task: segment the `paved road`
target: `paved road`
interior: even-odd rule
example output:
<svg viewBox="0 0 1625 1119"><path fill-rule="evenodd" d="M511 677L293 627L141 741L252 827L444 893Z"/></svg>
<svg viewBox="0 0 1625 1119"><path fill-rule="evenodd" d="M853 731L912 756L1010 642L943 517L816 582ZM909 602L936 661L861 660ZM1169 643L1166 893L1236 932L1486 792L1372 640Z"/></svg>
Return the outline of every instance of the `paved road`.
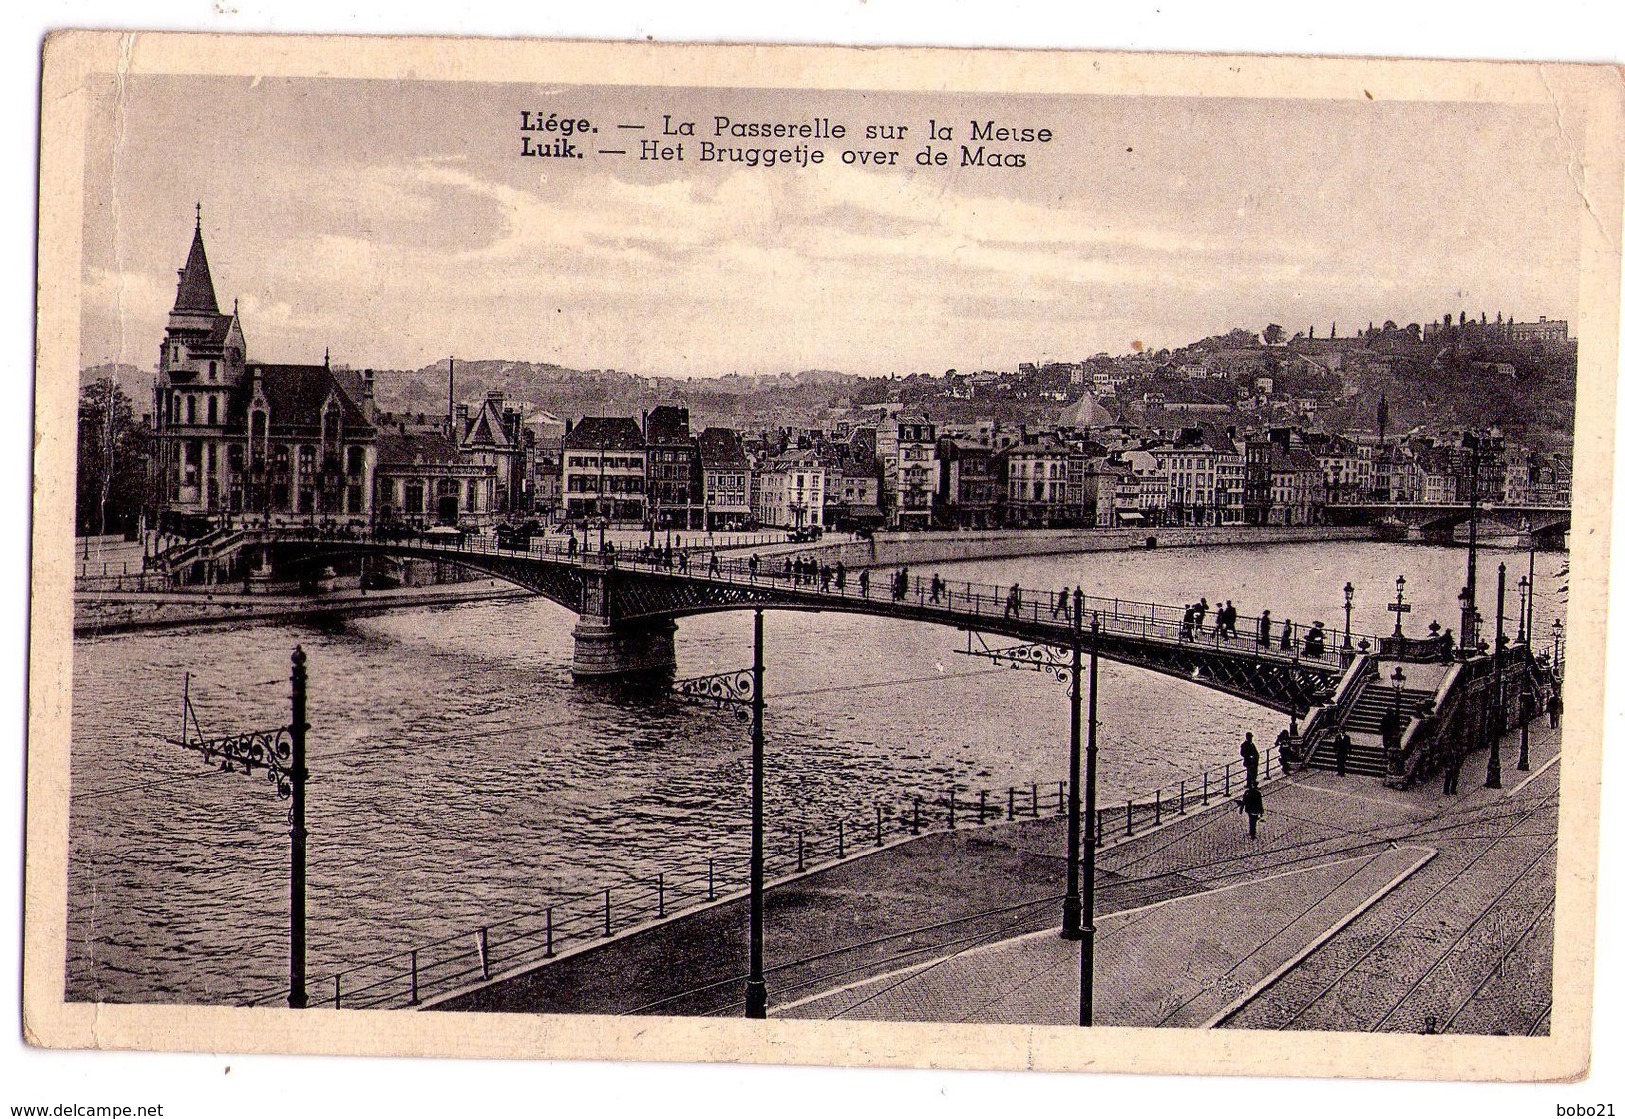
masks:
<svg viewBox="0 0 1625 1119"><path fill-rule="evenodd" d="M1391 791L1373 780L1310 771L1269 783L1260 835L1252 840L1233 806L1222 802L1106 848L1100 858L1097 1020L1100 1024L1441 1032L1545 1032L1550 1004L1558 769L1557 734L1542 726L1533 733L1530 772L1516 771L1517 735L1503 747L1504 790L1489 790L1464 775L1462 796L1444 797L1437 786ZM766 952L770 1013L789 1016L1030 1023L1076 1022L1078 947L1056 936L1064 874L1062 820L1049 818L930 835L785 882L767 893ZM746 912L736 899L440 1004L442 1009L734 1015L742 1011Z"/></svg>

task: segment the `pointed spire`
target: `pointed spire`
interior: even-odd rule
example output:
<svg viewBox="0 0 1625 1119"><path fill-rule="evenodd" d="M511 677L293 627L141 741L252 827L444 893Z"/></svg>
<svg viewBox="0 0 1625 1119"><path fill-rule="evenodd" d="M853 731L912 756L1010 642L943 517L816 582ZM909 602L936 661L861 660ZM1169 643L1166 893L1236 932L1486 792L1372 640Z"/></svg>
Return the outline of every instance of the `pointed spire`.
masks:
<svg viewBox="0 0 1625 1119"><path fill-rule="evenodd" d="M201 232L201 206L199 202L197 210L197 225L185 265L180 271L174 313L191 312L195 313L218 314L219 310L213 286Z"/></svg>
<svg viewBox="0 0 1625 1119"><path fill-rule="evenodd" d="M324 346L324 368L330 369L330 348Z"/></svg>

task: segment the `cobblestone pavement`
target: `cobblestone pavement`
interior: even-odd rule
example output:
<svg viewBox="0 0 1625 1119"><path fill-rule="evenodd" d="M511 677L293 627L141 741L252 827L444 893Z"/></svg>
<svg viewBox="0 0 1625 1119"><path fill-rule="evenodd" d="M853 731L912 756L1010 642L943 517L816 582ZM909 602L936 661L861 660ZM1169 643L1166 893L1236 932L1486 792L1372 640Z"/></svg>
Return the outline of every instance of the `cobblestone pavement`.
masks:
<svg viewBox="0 0 1625 1119"><path fill-rule="evenodd" d="M1446 798L1435 787L1401 791L1323 773L1304 773L1270 786L1261 837L1251 841L1228 810L1211 810L1118 845L1100 858L1106 881L1119 888L1138 882L1146 899L1165 891L1172 899L1100 918L1096 961L1095 1022L1106 1025L1461 1032L1545 1032L1550 1007L1557 777L1556 734L1542 727L1531 734L1530 771L1517 771L1516 734L1503 754L1503 790L1470 785L1463 795ZM937 957L790 1004L778 1012L793 1017L1060 1024L1077 1021L1079 950L1050 929Z"/></svg>
<svg viewBox="0 0 1625 1119"><path fill-rule="evenodd" d="M1096 1021L1117 1024L1295 1029L1530 1033L1549 1029L1559 734L1542 725L1532 730L1529 771L1516 770L1518 735L1509 735L1502 752L1504 790L1483 788L1484 752L1470 756L1459 796L1443 796L1438 779L1418 788L1391 791L1372 779L1309 770L1265 785L1266 812L1255 840L1231 801L1223 800L1102 848L1098 860ZM1038 1023L1076 1022L1078 946L1056 936L1064 877L1064 820L1047 818L930 834L772 886L766 896L766 958L770 1013L790 1016ZM448 1000L440 1009L731 1015L742 1012L747 909L739 897Z"/></svg>

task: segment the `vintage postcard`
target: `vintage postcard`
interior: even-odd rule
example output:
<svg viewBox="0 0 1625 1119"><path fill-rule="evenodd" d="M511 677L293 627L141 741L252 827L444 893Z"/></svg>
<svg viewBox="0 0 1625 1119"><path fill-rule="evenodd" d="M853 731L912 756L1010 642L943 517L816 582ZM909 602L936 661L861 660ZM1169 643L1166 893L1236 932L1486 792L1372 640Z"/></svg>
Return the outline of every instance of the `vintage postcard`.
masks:
<svg viewBox="0 0 1625 1119"><path fill-rule="evenodd" d="M1621 243L1621 85L1610 67L1025 52L78 33L55 35L44 49L24 1028L42 1046L1537 1080L1582 1077L1590 1060L1603 661ZM1320 1034L1319 1045L1275 1045L1275 1031Z"/></svg>

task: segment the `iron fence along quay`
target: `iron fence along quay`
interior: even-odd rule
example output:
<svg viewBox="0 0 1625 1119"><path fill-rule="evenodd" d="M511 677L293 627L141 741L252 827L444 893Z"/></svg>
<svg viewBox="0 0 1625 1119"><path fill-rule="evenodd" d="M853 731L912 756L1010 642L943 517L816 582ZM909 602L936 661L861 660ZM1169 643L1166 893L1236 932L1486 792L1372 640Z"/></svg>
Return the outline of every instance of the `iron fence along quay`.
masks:
<svg viewBox="0 0 1625 1119"><path fill-rule="evenodd" d="M711 904L743 897L749 884L749 855L740 853L558 897L546 905L366 961L350 964L308 982L309 1006L339 1009L411 1008L547 962ZM1067 782L1051 780L976 790L959 782L934 790L915 785L890 800L822 822L818 829L779 829L772 834L764 865L772 882L786 881L922 835L1049 817L1065 818ZM1112 805L1098 806L1092 825L1097 842L1128 839L1201 809L1232 804L1246 787L1245 769L1238 760ZM251 1007L285 1003L286 988L233 999ZM1261 780L1281 771L1275 748L1269 745L1260 758Z"/></svg>

